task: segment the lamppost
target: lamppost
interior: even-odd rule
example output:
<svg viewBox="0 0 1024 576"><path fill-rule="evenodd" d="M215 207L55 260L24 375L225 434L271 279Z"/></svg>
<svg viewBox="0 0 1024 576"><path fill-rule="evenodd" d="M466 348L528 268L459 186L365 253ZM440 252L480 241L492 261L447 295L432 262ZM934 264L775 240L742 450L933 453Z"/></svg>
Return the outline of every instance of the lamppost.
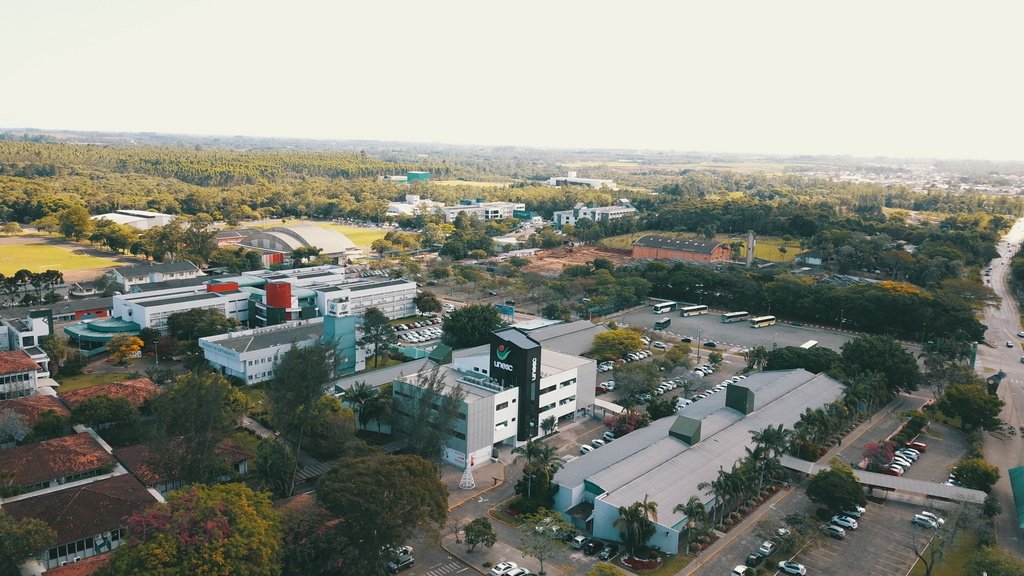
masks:
<svg viewBox="0 0 1024 576"><path fill-rule="evenodd" d="M697 334L697 361L699 362L701 358L701 331L702 330L698 329Z"/></svg>

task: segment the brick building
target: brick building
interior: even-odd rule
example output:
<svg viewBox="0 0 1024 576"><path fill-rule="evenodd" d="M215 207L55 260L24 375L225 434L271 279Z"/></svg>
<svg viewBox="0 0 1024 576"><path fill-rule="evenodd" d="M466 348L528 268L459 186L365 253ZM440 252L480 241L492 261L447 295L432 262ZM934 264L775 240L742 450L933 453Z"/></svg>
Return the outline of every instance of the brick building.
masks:
<svg viewBox="0 0 1024 576"><path fill-rule="evenodd" d="M729 245L720 242L671 237L656 235L645 235L634 242L632 253L633 258L640 259L681 260L699 262L720 262L729 261L732 256L732 251Z"/></svg>

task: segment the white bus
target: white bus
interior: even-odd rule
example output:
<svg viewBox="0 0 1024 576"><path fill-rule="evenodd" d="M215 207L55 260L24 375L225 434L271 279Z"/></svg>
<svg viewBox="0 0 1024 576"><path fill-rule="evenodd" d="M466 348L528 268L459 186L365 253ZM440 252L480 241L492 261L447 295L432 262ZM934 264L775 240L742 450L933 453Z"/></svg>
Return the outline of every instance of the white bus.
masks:
<svg viewBox="0 0 1024 576"><path fill-rule="evenodd" d="M809 349L813 348L817 346L818 342L814 340L809 340L800 346L800 348L805 349Z"/></svg>
<svg viewBox="0 0 1024 576"><path fill-rule="evenodd" d="M653 314L662 314L666 312L673 311L677 308L677 302L670 301L668 302L664 302L658 303L653 306Z"/></svg>
<svg viewBox="0 0 1024 576"><path fill-rule="evenodd" d="M775 316L761 316L750 319L749 324L751 328L758 328L762 327L769 326L776 324L777 320Z"/></svg>
<svg viewBox="0 0 1024 576"><path fill-rule="evenodd" d="M733 312L725 313L721 315L721 323L727 323L736 322L746 320L749 318L749 312L745 311L739 311Z"/></svg>
<svg viewBox="0 0 1024 576"><path fill-rule="evenodd" d="M706 314L708 313L708 305L695 305L693 306L686 306L681 309L681 316L690 316Z"/></svg>

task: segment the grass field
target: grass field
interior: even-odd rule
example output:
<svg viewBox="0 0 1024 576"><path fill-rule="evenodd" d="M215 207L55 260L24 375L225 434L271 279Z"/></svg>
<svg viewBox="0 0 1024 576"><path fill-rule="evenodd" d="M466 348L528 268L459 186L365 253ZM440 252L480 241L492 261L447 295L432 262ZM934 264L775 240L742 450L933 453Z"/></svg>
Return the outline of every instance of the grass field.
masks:
<svg viewBox="0 0 1024 576"><path fill-rule="evenodd" d="M116 261L75 253L67 249L47 244L13 244L0 246L0 274L11 275L21 269L27 269L33 272L43 272L49 269L58 270L64 272L79 270L95 269L119 265Z"/></svg>
<svg viewBox="0 0 1024 576"><path fill-rule="evenodd" d="M978 550L978 538L972 533L962 533L952 546L945 550L942 560L938 562L932 571L932 576L961 576L967 574L965 566L970 557ZM924 576L926 567L919 561L910 572L908 576Z"/></svg>
<svg viewBox="0 0 1024 576"><path fill-rule="evenodd" d="M59 392L64 393L93 386L123 381L131 378L130 372L108 372L85 374L67 377L59 377L56 379L60 382Z"/></svg>
<svg viewBox="0 0 1024 576"><path fill-rule="evenodd" d="M755 257L773 262L782 262L787 263L792 262L797 255L804 251L797 243L784 241L780 238L770 237L758 237L755 252ZM631 249L633 241L646 234L654 234L673 237L686 237L693 238L697 236L691 233L656 231L646 231L610 237L600 241L600 245L612 248L625 249ZM730 242L737 239L725 234L718 234L715 239L721 242ZM745 246L735 258L740 261L745 258ZM786 253L779 252L780 247L785 247ZM740 240L745 242L745 237Z"/></svg>

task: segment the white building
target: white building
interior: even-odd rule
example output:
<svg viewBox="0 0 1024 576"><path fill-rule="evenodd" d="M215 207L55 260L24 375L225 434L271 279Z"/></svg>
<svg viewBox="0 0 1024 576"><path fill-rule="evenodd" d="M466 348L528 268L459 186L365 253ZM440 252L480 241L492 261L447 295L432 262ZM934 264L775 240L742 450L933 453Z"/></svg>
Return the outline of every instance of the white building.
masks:
<svg viewBox="0 0 1024 576"><path fill-rule="evenodd" d="M334 303L345 314L362 316L369 307L376 307L392 320L416 315L417 311L414 301L417 290L416 282L402 279L388 280L379 280L365 279L351 283L313 288L317 294L317 305L321 311L326 310Z"/></svg>
<svg viewBox="0 0 1024 576"><path fill-rule="evenodd" d="M324 316L312 319L200 338L199 344L207 361L215 371L225 376L233 376L250 385L270 380L275 377L275 370L280 360L293 346L303 348L325 340L325 320ZM344 342L339 349L339 373L365 370L365 352L355 345L355 317L348 321L343 320L335 326L335 331L326 337L335 340L350 340L351 346ZM338 318L327 318L327 322L336 322Z"/></svg>
<svg viewBox="0 0 1024 576"><path fill-rule="evenodd" d="M213 309L221 311L226 317L233 318L244 324L249 320L249 293L237 289L223 292L210 291L210 285L145 293L137 293L120 295L113 297L113 317L124 321L133 322L142 328L166 329L167 319L171 314L196 309Z"/></svg>
<svg viewBox="0 0 1024 576"><path fill-rule="evenodd" d="M264 261L269 264L280 263L290 259L293 252L300 248L314 247L321 249L321 254L342 261L348 258L360 256L363 251L343 234L333 229L312 225L299 225L301 226L279 227L256 231L239 241L239 245L264 253Z"/></svg>
<svg viewBox="0 0 1024 576"><path fill-rule="evenodd" d="M189 261L181 261L165 263L153 263L145 265L115 268L108 272L120 289L124 292L136 285L194 278L203 275L199 268Z"/></svg>
<svg viewBox="0 0 1024 576"><path fill-rule="evenodd" d="M610 444L567 463L555 476L554 481L558 486L554 507L570 521L591 531L595 537L609 541L622 541L616 522L620 508L647 499L660 505L654 534L647 543L669 554L677 553L688 518L673 508L693 496L699 496L710 511L715 500L696 486L715 480L720 469L728 470L752 448L751 432L780 424L791 429L806 409L816 409L842 397L843 385L823 374L818 375L799 369L759 373L680 410L675 418L667 417L619 438Z"/></svg>
<svg viewBox="0 0 1024 576"><path fill-rule="evenodd" d="M38 387L38 373L41 367L23 350L0 351L0 400L30 396L35 395Z"/></svg>
<svg viewBox="0 0 1024 576"><path fill-rule="evenodd" d="M48 378L50 374L48 368L50 359L47 354L41 347L41 339L53 333L53 324L52 311L45 309L40 310L29 310L27 318L0 319L0 351L11 351L20 350L26 353L39 367L37 374L39 378Z"/></svg>
<svg viewBox="0 0 1024 576"><path fill-rule="evenodd" d="M588 186L594 188L606 188L614 190L618 189L614 182L615 181L602 179L584 178L577 177L577 171L569 171L566 177L553 177L548 180L548 186L557 187L571 185Z"/></svg>
<svg viewBox="0 0 1024 576"><path fill-rule="evenodd" d="M412 216L419 214L427 214L437 212L444 208L444 203L422 198L418 195L405 195L405 202L389 202L386 215L391 217Z"/></svg>
<svg viewBox="0 0 1024 576"><path fill-rule="evenodd" d="M576 204L573 209L564 211L557 211L553 213L553 222L556 228L560 228L566 225L575 225L579 219L588 218L596 222L606 222L637 214L637 212L628 199L620 199L616 205L600 207L588 206L581 203Z"/></svg>
<svg viewBox="0 0 1024 576"><path fill-rule="evenodd" d="M501 202L485 202L481 197L473 200L463 200L457 205L444 207L442 210L448 223L454 222L460 213L465 213L483 221L514 218L514 211L525 211L525 203Z"/></svg>
<svg viewBox="0 0 1024 576"><path fill-rule="evenodd" d="M475 466L488 462L496 448L518 446L542 434L541 423L551 416L557 421L565 421L583 417L593 407L596 381L596 363L590 359L564 354L547 348L517 329L508 328L492 332L492 344L454 352L451 364L437 367L447 390L460 386L466 393L446 444L444 459L458 466L464 466L469 459ZM407 417L423 389L416 384L421 375L431 370L431 363L426 363L418 373L405 375L395 380L392 388L400 420Z"/></svg>
<svg viewBox="0 0 1024 576"><path fill-rule="evenodd" d="M144 230L165 225L176 217L173 215L150 211L138 210L116 210L113 212L90 217L93 220L106 220Z"/></svg>

